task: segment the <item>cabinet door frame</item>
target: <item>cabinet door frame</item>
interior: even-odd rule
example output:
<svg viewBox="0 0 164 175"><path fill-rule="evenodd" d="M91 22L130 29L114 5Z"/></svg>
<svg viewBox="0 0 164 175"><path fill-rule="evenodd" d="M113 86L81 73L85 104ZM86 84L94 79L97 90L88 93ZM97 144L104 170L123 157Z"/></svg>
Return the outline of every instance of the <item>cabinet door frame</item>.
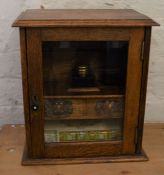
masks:
<svg viewBox="0 0 164 175"><path fill-rule="evenodd" d="M31 146L32 151L31 153L33 158L45 158L83 157L102 156L128 154L135 154L135 138L136 128L138 124L138 118L140 94L141 79L142 67L142 62L140 58L141 49L144 36L144 27L134 28L98 28L100 27L92 28L73 28L67 27L65 28L27 28L26 33L27 51L28 81L29 97L30 105L29 109L30 113L30 124ZM123 135L123 141L116 141L94 142L86 143L88 142L74 143L56 143L44 144L44 99L43 92L42 57L42 41L72 41L99 41L106 40L125 41L129 41L128 59L127 78L126 86L125 105L124 124ZM38 103L39 107L37 111L32 110L33 103Z"/></svg>
<svg viewBox="0 0 164 175"><path fill-rule="evenodd" d="M30 121L29 119L30 124L31 146L31 157L34 158L43 158L44 156L44 149L45 151L44 144L44 113L43 92L43 88L42 81L43 83L42 76L42 50L40 30L39 28L27 28L26 31L27 52L27 56L28 76L28 81L29 97L29 101ZM38 109L37 110L33 110L33 105L37 105Z"/></svg>

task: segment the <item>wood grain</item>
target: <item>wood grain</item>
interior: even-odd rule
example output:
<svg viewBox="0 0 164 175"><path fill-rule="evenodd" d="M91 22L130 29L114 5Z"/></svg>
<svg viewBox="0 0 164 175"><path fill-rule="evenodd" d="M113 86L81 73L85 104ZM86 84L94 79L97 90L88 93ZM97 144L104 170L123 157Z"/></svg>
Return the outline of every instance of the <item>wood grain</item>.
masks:
<svg viewBox="0 0 164 175"><path fill-rule="evenodd" d="M100 26L96 28L86 27L81 28L79 27L73 28L69 26L69 27L64 28L58 27L60 28L45 28L42 30L41 31L41 36L43 41L106 41L110 40L119 41L125 41L129 40L129 36L130 28L121 28L123 27L118 28L112 27L106 28L100 27Z"/></svg>
<svg viewBox="0 0 164 175"><path fill-rule="evenodd" d="M142 43L144 38L144 28L136 28L131 30L131 38L129 44L128 64L127 73L125 102L124 131L123 153L126 154L130 154L135 153L135 134L136 128L138 124L137 122L139 107L140 94L141 78L142 66L142 62L140 58L141 54Z"/></svg>
<svg viewBox="0 0 164 175"><path fill-rule="evenodd" d="M144 128L144 141L143 143L144 149L149 157L149 161L145 162L135 162L139 160L140 155L122 156L113 156L90 158L78 158L74 159L70 158L60 159L31 159L25 156L26 162L22 162L27 165L45 165L43 166L31 166L21 167L21 158L23 150L24 144L25 132L25 128L21 125L5 125L1 127L0 136L0 170L1 174L6 175L17 175L18 173L23 175L28 174L32 175L36 175L36 172L42 175L56 174L69 175L80 175L87 174L90 172L94 172L95 175L100 175L100 173L103 175L109 174L109 171L112 175L125 174L127 173L145 175L155 174L158 172L159 175L163 175L164 173L163 163L164 151L163 152L164 139L160 139L163 132L164 124L160 123L161 124L145 124ZM49 166L50 164L52 165L59 164L57 166ZM73 165L59 165L60 164L71 164ZM8 151L12 148L13 152ZM120 163L112 163L114 162L122 162ZM76 162L79 165L74 165ZM129 162L122 163L126 161ZM91 164L96 163L98 164Z"/></svg>
<svg viewBox="0 0 164 175"><path fill-rule="evenodd" d="M123 118L124 104L124 97L113 97L103 98L101 95L101 98L91 98L85 99L87 98L79 99L58 98L56 99L55 97L50 99L50 98L45 99L45 101L47 101L48 106L45 107L46 110L47 108L45 115L45 120L64 120L83 119L98 119ZM73 109L71 114L68 114L56 115L53 113L54 109L54 101L56 101L57 100L61 101L68 100L71 102L72 102L72 109ZM111 108L110 108L105 111L109 112L105 114L98 113L96 110L97 103L101 101L108 102L110 103L108 104L107 105L108 108L111 103ZM114 106L118 104L116 103L120 103L120 109L117 105L117 107ZM113 110L111 109L115 109L118 108L117 110Z"/></svg>
<svg viewBox="0 0 164 175"><path fill-rule="evenodd" d="M58 158L83 157L90 157L103 156L116 155L120 155L122 150L122 142L118 141L111 141L107 142L103 141L105 142L92 142L70 143L64 144L66 143L58 143L46 144L45 147L45 157L48 158Z"/></svg>
<svg viewBox="0 0 164 175"><path fill-rule="evenodd" d="M14 27L47 27L72 26L76 27L79 26L83 27L88 26L92 27L101 26L157 26L158 24L156 22L144 15L131 9L78 9L71 9L63 10L65 9L55 10L48 10L35 9L31 10L27 10L21 14L13 24Z"/></svg>
<svg viewBox="0 0 164 175"><path fill-rule="evenodd" d="M43 100L43 96L42 77L42 56L41 51L42 53L41 47L40 34L40 30L38 29L28 29L27 32L27 48L28 68L28 76L29 86L30 100L29 105L30 103L30 109L29 109L31 117L30 119L31 131L32 151L32 157L35 158L43 157L44 151L44 142L43 123L43 117L44 111ZM32 106L34 102L33 102L35 97L39 103L37 104L39 108L37 111L32 110Z"/></svg>
<svg viewBox="0 0 164 175"><path fill-rule="evenodd" d="M150 49L151 37L151 27L146 27L145 29L144 46L145 46L144 49L143 61L142 76L141 89L140 100L140 104L138 120L138 139L137 137L138 142L136 148L136 152L139 153L141 152L142 142L143 131L144 119L145 112L146 98L147 83L148 77L149 58Z"/></svg>
<svg viewBox="0 0 164 175"><path fill-rule="evenodd" d="M32 152L31 135L31 131L30 118L30 114L29 109L30 111L29 100L29 92L28 75L28 66L27 53L26 46L27 48L26 37L26 29L24 28L20 28L20 38L21 56L21 63L22 77L23 93L24 111L24 115L26 131L26 141L27 147L28 153L27 151L28 156L32 156Z"/></svg>
<svg viewBox="0 0 164 175"><path fill-rule="evenodd" d="M110 156L104 156L94 157L76 158L52 158L36 159L32 159L28 157L27 158L26 150L25 148L24 153L22 159L22 165L28 166L31 165L61 165L78 164L93 164L102 163L100 164L107 163L121 163L128 162L130 163L135 162L148 161L149 159L143 150L142 150L140 154L134 155L128 155ZM109 164L105 164L108 166L109 168ZM94 167L96 167L95 164Z"/></svg>

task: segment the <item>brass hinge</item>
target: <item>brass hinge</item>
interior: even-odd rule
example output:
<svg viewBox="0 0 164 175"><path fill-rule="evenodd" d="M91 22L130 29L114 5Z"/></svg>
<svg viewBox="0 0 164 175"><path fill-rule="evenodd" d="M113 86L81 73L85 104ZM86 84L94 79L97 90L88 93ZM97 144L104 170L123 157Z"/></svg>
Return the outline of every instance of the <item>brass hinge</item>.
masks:
<svg viewBox="0 0 164 175"><path fill-rule="evenodd" d="M135 133L134 144L136 145L138 142L138 127L135 128Z"/></svg>
<svg viewBox="0 0 164 175"><path fill-rule="evenodd" d="M142 62L144 59L144 50L145 44L143 40L141 47L141 50L140 55L141 53L140 58Z"/></svg>

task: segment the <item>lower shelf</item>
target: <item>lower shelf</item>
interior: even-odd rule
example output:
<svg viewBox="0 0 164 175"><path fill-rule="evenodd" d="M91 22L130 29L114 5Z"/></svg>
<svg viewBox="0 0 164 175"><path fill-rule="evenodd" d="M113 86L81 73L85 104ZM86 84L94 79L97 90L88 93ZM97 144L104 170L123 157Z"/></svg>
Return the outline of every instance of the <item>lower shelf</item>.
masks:
<svg viewBox="0 0 164 175"><path fill-rule="evenodd" d="M22 165L28 166L29 165L56 165L73 164L81 164L98 163L111 163L128 162L135 162L144 161L148 161L148 158L143 149L141 154L134 155L130 155L112 156L100 157L82 158L72 158L54 159L56 158L48 159L32 159L27 156L27 153L25 148L24 151L22 159Z"/></svg>
<svg viewBox="0 0 164 175"><path fill-rule="evenodd" d="M117 141L122 139L122 125L123 121L122 118L118 118L114 119L110 119L102 120L103 119L95 120L92 119L88 120L67 120L69 121L63 120L59 120L53 121L55 120L45 121L44 135L46 144L47 143L58 142L73 142L94 141L103 141L107 140L111 141L112 140Z"/></svg>

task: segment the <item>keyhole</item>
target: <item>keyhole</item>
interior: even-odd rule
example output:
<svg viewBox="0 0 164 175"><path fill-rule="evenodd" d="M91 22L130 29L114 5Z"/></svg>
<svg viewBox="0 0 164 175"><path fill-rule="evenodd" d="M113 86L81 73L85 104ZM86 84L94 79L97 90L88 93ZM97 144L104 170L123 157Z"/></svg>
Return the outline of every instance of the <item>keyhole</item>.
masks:
<svg viewBox="0 0 164 175"><path fill-rule="evenodd" d="M33 96L32 101L32 106L31 106L33 111L37 111L39 108L38 99L37 101L37 96Z"/></svg>

